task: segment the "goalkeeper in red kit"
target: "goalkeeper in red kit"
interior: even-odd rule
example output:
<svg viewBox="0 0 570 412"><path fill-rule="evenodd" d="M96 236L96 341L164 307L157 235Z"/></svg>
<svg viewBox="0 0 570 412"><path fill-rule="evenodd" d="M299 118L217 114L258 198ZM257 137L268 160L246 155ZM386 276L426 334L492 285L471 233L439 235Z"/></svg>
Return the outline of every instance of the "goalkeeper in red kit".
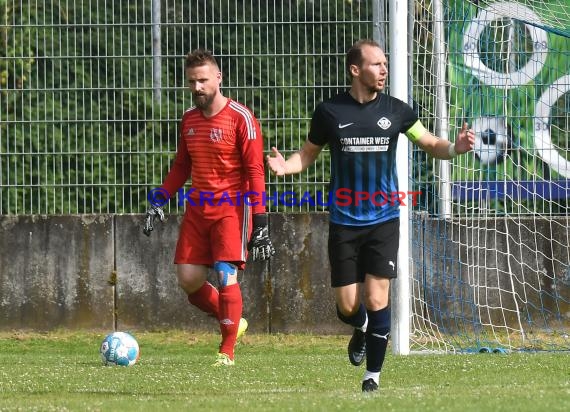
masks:
<svg viewBox="0 0 570 412"><path fill-rule="evenodd" d="M175 159L167 176L158 192L163 194L164 202L156 201L148 208L143 231L147 236L151 234L156 219L163 220L164 214L161 208L191 177L191 187L186 196L185 214L181 224L174 260L179 285L186 292L190 303L219 320L221 333L221 342L214 366L229 366L234 364L234 349L237 339L247 330L247 321L242 318L242 296L238 280L238 270L244 270L248 249L254 261L269 259L275 252L268 233L268 221L262 197L265 190L263 139L258 121L247 107L223 95L221 91L222 74L215 58L209 51L198 49L186 56L185 73L195 106L185 110L180 123L180 139ZM217 288L207 281L207 276L211 267L219 279Z"/></svg>

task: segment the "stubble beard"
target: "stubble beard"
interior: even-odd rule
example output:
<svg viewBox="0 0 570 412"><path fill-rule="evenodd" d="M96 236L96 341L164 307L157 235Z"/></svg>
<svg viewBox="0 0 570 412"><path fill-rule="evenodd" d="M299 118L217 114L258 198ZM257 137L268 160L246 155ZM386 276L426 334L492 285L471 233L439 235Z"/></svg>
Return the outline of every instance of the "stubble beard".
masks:
<svg viewBox="0 0 570 412"><path fill-rule="evenodd" d="M375 85L368 88L368 91L370 95L374 95L382 92L383 91L383 87L376 85Z"/></svg>
<svg viewBox="0 0 570 412"><path fill-rule="evenodd" d="M373 87L372 89L374 92L381 93L384 89L384 84L380 85L376 83Z"/></svg>

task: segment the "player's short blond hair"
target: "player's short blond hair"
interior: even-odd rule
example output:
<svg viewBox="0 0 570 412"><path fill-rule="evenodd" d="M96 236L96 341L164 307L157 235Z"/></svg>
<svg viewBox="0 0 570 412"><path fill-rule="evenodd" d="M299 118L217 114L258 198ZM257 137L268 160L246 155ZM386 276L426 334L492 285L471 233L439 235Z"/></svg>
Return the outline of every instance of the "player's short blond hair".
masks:
<svg viewBox="0 0 570 412"><path fill-rule="evenodd" d="M218 68L219 68L218 64L216 59L210 51L203 49L197 49L192 52L187 54L185 61L185 69L190 68L201 66L208 64L211 64Z"/></svg>

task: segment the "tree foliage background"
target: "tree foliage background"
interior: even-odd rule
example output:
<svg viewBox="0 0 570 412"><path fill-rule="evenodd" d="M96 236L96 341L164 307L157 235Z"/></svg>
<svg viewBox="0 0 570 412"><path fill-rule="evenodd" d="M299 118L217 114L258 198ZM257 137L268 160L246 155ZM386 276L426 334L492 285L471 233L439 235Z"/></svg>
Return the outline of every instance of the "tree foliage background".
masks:
<svg viewBox="0 0 570 412"><path fill-rule="evenodd" d="M239 1L161 1L161 89L157 92L153 80L152 1L72 1L18 2L0 0L0 86L0 214L128 213L145 211L148 191L161 183L168 170L176 148L178 122L184 110L192 105L190 94L184 91L183 60L186 53L198 47L210 48L219 59L224 74L223 93L249 106L260 120L267 149L275 145L286 153L299 147L306 137L310 117L316 103L345 87L343 60L346 47L358 38L370 36L372 12L365 4L343 0L324 2L287 1L275 9L272 1L255 3ZM328 180L328 158L325 153L316 166L301 176L268 184L270 190L322 188Z"/></svg>
<svg viewBox="0 0 570 412"><path fill-rule="evenodd" d="M0 214L136 213L145 211L148 191L161 184L173 158L178 139L178 122L184 110L193 104L185 88L183 61L186 53L198 47L210 48L218 58L224 75L223 93L249 106L260 120L267 152L274 145L286 155L299 148L307 137L310 117L317 103L347 87L343 58L348 47L359 38L371 38L375 25L385 32L390 23L373 18L372 1L342 0L317 1L287 0L283 2L231 0L161 0L159 86L154 75L152 0L47 0L43 2L0 0ZM568 40L565 20L551 18L548 67L537 80L500 98L488 97L489 91L472 87L472 75L461 74L461 51L455 48L467 23L490 1L448 0L444 2L448 22L445 35L449 43L448 94L451 103L450 136L454 135L466 115L474 116L474 110L467 110L475 100L484 101L486 110L496 114L508 99L514 132L518 136L506 162L496 165L481 165L472 157L457 160L453 179L521 179L530 174L550 176L532 147L531 113L521 112L557 78L568 70ZM413 104L427 129L435 132L435 86L433 46L433 7L431 2L415 2L412 79ZM417 210L438 214L438 164L417 148L412 151L412 189L423 191ZM302 174L279 179L267 175L269 193L326 191L329 178L329 157L326 149L315 164ZM568 93L553 108L553 142L568 153ZM479 45L487 54L491 66L502 54L499 45L508 45L508 29L490 28L485 33L490 40ZM271 211L304 211L320 209L309 203L292 208L270 206ZM543 9L563 15L562 0L549 0ZM528 59L528 45L523 42L517 59ZM524 206L531 212L553 208L549 203L543 207ZM525 167L514 169L511 165L520 157ZM175 201L170 204L171 211L182 211ZM496 210L507 211L499 203Z"/></svg>

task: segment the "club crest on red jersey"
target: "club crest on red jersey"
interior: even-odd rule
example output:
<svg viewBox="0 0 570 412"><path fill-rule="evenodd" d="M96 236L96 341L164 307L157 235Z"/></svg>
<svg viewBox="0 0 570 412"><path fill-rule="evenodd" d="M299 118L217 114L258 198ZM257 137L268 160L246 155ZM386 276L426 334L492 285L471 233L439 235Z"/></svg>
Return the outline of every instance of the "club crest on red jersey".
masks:
<svg viewBox="0 0 570 412"><path fill-rule="evenodd" d="M213 127L210 131L210 138L212 142L217 143L221 142L222 138L222 129L214 128Z"/></svg>

